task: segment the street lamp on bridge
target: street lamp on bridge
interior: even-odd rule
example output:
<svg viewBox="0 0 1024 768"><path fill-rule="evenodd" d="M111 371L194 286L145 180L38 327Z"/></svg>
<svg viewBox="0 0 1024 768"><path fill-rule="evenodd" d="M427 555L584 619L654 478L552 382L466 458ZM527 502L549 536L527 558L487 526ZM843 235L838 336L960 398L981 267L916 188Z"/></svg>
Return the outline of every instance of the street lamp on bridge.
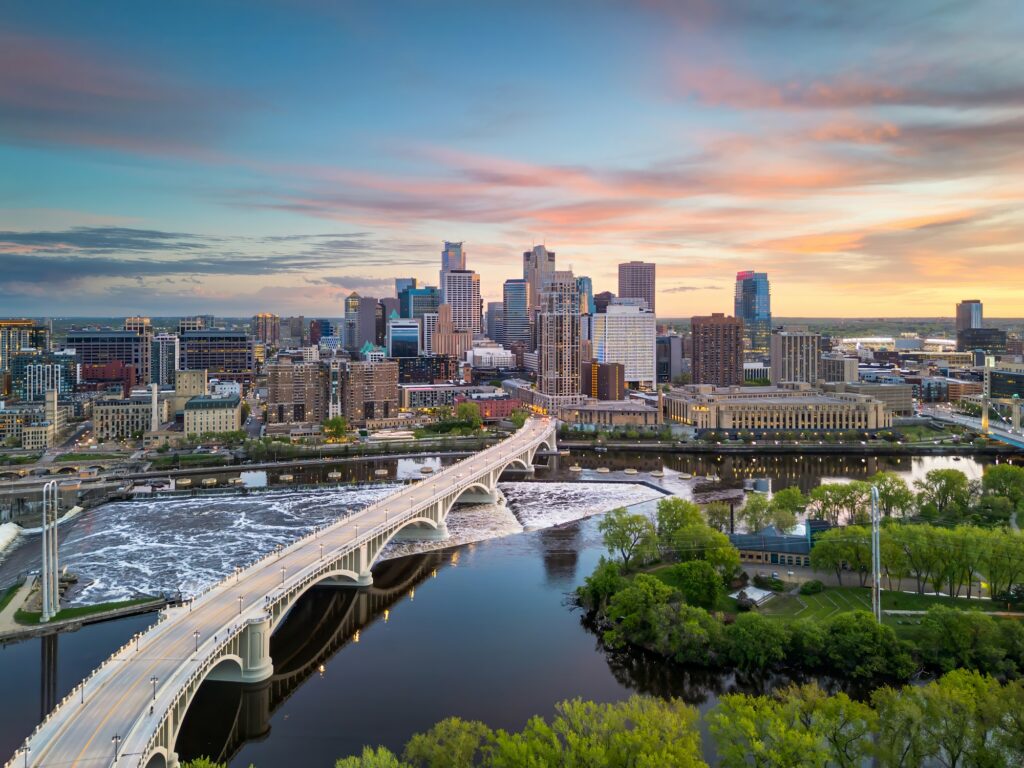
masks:
<svg viewBox="0 0 1024 768"><path fill-rule="evenodd" d="M200 633L199 630L194 630L193 635L195 639L195 652L198 653L198 649Z"/></svg>
<svg viewBox="0 0 1024 768"><path fill-rule="evenodd" d="M281 567L280 572L281 570L281 586L283 586L285 581L285 579L286 567Z"/></svg>
<svg viewBox="0 0 1024 768"><path fill-rule="evenodd" d="M116 732L111 741L114 745L114 762L116 763L118 759L119 745L122 737L121 737Z"/></svg>
<svg viewBox="0 0 1024 768"><path fill-rule="evenodd" d="M158 681L158 677L154 675L150 679L151 685L152 683L153 689L152 700L155 701L156 688Z"/></svg>

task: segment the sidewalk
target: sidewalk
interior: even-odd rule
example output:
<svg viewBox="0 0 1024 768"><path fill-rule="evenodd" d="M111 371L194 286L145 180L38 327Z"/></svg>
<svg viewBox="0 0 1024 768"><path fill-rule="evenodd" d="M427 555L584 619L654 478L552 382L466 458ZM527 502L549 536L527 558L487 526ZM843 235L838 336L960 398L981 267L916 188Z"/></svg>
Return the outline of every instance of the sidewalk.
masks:
<svg viewBox="0 0 1024 768"><path fill-rule="evenodd" d="M0 636L7 634L7 633L24 629L23 625L19 624L15 621L15 614L23 605L36 583L36 576L29 576L21 587L8 604L0 613Z"/></svg>

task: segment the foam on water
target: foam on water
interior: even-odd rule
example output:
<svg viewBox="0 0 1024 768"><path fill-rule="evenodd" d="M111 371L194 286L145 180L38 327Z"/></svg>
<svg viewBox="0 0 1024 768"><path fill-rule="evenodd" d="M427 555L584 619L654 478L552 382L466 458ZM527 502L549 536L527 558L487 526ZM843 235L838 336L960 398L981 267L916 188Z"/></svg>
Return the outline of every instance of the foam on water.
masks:
<svg viewBox="0 0 1024 768"><path fill-rule="evenodd" d="M286 544L324 524L348 516L398 488L397 483L312 490L282 490L244 496L216 496L154 499L108 504L86 512L61 527L60 563L79 576L81 586L70 599L72 605L126 599L138 594L182 593L191 595L281 545ZM639 484L509 482L499 486L508 503L493 505L457 505L448 517L449 538L444 541L394 541L384 553L385 559L558 525L617 507L649 501L660 496L655 490ZM4 563L0 570L38 569L38 535L21 536L15 563Z"/></svg>

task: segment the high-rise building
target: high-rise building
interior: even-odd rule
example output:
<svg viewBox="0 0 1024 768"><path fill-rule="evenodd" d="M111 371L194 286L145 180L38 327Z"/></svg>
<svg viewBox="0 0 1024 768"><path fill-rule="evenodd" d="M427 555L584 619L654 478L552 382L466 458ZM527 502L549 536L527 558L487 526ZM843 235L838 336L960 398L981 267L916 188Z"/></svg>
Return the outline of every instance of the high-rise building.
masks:
<svg viewBox="0 0 1024 768"><path fill-rule="evenodd" d="M66 348L75 350L82 369L82 380L94 380L93 369L107 369L110 363L120 364L133 387L148 383L145 381L150 351L150 340L135 331L108 330L72 330L67 333Z"/></svg>
<svg viewBox="0 0 1024 768"><path fill-rule="evenodd" d="M280 324L280 345L283 347L300 347L305 346L308 341L308 337L305 320L305 316L294 316L281 319Z"/></svg>
<svg viewBox="0 0 1024 768"><path fill-rule="evenodd" d="M958 333L965 330L984 327L983 316L983 306L981 301L976 299L960 301L956 306L956 330Z"/></svg>
<svg viewBox="0 0 1024 768"><path fill-rule="evenodd" d="M276 314L270 313L260 313L252 316L251 326L250 330L253 337L269 348L276 348L280 346L281 328L280 318Z"/></svg>
<svg viewBox="0 0 1024 768"><path fill-rule="evenodd" d="M329 379L327 366L317 361L307 361L288 355L282 355L266 366L267 376L267 423L321 422L328 417L328 397Z"/></svg>
<svg viewBox="0 0 1024 768"><path fill-rule="evenodd" d="M503 288L503 308L504 336L503 343L508 346L518 342L529 346L532 338L529 298L529 285L527 279L511 279L505 281Z"/></svg>
<svg viewBox="0 0 1024 768"><path fill-rule="evenodd" d="M625 398L625 370L623 365L619 363L599 363L593 360L584 360L581 365L581 392L586 396L600 400L621 400Z"/></svg>
<svg viewBox="0 0 1024 768"><path fill-rule="evenodd" d="M607 307L607 312L583 316L584 338L590 342L592 359L600 363L618 363L624 365L624 381L631 387L651 389L656 389L656 321L654 313L644 306L613 303Z"/></svg>
<svg viewBox="0 0 1024 768"><path fill-rule="evenodd" d="M537 245L532 249L523 253L523 277L528 285L527 303L531 319L536 315L539 304L539 295L545 280L549 276L555 271L556 255L554 251L548 251L544 245Z"/></svg>
<svg viewBox="0 0 1024 768"><path fill-rule="evenodd" d="M593 286L591 278L587 276L579 276L576 278L577 286L580 296L580 311L581 315L594 314L595 312Z"/></svg>
<svg viewBox="0 0 1024 768"><path fill-rule="evenodd" d="M815 384L819 379L820 343L820 334L809 331L808 326L784 326L773 331L770 340L770 353L771 383L776 385L785 382L800 382Z"/></svg>
<svg viewBox="0 0 1024 768"><path fill-rule="evenodd" d="M636 298L646 300L650 312L656 312L655 301L655 280L656 264L637 261L618 264L618 297L623 298Z"/></svg>
<svg viewBox="0 0 1024 768"><path fill-rule="evenodd" d="M840 352L826 352L821 354L819 366L819 379L825 382L836 383L857 382L859 378L859 357L846 355Z"/></svg>
<svg viewBox="0 0 1024 768"><path fill-rule="evenodd" d="M389 318L387 326L387 356L393 358L418 356L421 352L420 340L421 336L420 320L399 317L396 312Z"/></svg>
<svg viewBox="0 0 1024 768"><path fill-rule="evenodd" d="M736 279L734 311L736 319L741 320L748 348L751 352L762 355L768 355L770 346L771 324L770 288L767 273L750 271L738 271Z"/></svg>
<svg viewBox="0 0 1024 768"><path fill-rule="evenodd" d="M154 336L151 343L151 382L166 387L173 387L175 383L175 375L180 363L180 341L177 334L163 333Z"/></svg>
<svg viewBox="0 0 1024 768"><path fill-rule="evenodd" d="M207 369L209 377L221 380L235 381L244 386L248 386L255 376L256 356L256 342L244 332L214 329L182 333L180 337L180 371Z"/></svg>
<svg viewBox="0 0 1024 768"><path fill-rule="evenodd" d="M380 322L382 334L378 334L378 316L383 311L375 298L360 296L357 292L353 292L344 300L343 339L343 346L353 353L358 352L367 341L376 344L379 336L383 336L384 323Z"/></svg>
<svg viewBox="0 0 1024 768"><path fill-rule="evenodd" d="M421 319L427 313L436 312L440 302L440 292L438 288L433 286L426 286L418 287L414 286L401 291L398 295L400 316L406 318Z"/></svg>
<svg viewBox="0 0 1024 768"><path fill-rule="evenodd" d="M957 331L957 350L961 352L970 352L979 350L990 355L999 355L1006 354L1007 338L1006 332L997 328L973 327Z"/></svg>
<svg viewBox="0 0 1024 768"><path fill-rule="evenodd" d="M482 332L481 311L480 284L479 276L475 271L462 269L463 270L450 270L445 274L443 294L445 301L451 308L453 322L456 330L468 331L472 334L478 334Z"/></svg>
<svg viewBox="0 0 1024 768"><path fill-rule="evenodd" d="M9 371L13 356L17 354L24 349L31 349L45 351L50 348L50 335L48 327L38 325L35 321L25 318L0 319L0 374Z"/></svg>
<svg viewBox="0 0 1024 768"><path fill-rule="evenodd" d="M29 348L25 348L16 353L11 360L10 372L13 392L24 401L43 401L47 391L53 390L62 395L71 393L79 380L79 367L76 353L67 351L52 352Z"/></svg>
<svg viewBox="0 0 1024 768"><path fill-rule="evenodd" d="M190 317L183 317L179 319L178 328L179 335L186 332L203 330L208 327L206 323L207 316L194 316Z"/></svg>
<svg viewBox="0 0 1024 768"><path fill-rule="evenodd" d="M669 383L674 382L682 375L683 343L683 337L676 335L663 335L657 337L655 346L656 352L656 373L658 383Z"/></svg>
<svg viewBox="0 0 1024 768"><path fill-rule="evenodd" d="M504 344L504 306L503 302L488 302L486 314L486 332L488 337L500 344Z"/></svg>
<svg viewBox="0 0 1024 768"><path fill-rule="evenodd" d="M354 291L344 299L343 306L342 332L343 346L351 352L357 351L361 345L357 343L358 339L359 311L361 297Z"/></svg>
<svg viewBox="0 0 1024 768"><path fill-rule="evenodd" d="M430 353L436 355L449 356L462 359L466 351L472 347L472 331L458 329L454 324L452 308L446 304L441 304L438 309L437 317L431 339Z"/></svg>
<svg viewBox="0 0 1024 768"><path fill-rule="evenodd" d="M616 298L615 294L609 291L606 291L593 295L593 305L594 313L598 313L605 312L609 304Z"/></svg>
<svg viewBox="0 0 1024 768"><path fill-rule="evenodd" d="M537 317L538 327L538 389L544 394L555 397L571 397L580 395L580 339L579 294L574 275L571 271L555 271L547 274L540 291Z"/></svg>
<svg viewBox="0 0 1024 768"><path fill-rule="evenodd" d="M153 336L153 328L149 317L132 316L125 318L124 325L124 330L134 332L140 335L143 339L142 381L149 384L152 380L152 370L151 347Z"/></svg>
<svg viewBox="0 0 1024 768"><path fill-rule="evenodd" d="M719 386L742 385L744 380L743 363L743 324L740 319L726 316L722 313L714 313L709 316L698 316L691 319L693 345L692 374L694 384L711 384Z"/></svg>
<svg viewBox="0 0 1024 768"><path fill-rule="evenodd" d="M431 312L425 313L421 319L422 325L422 347L425 355L434 355L434 337L436 332L438 316L438 312Z"/></svg>
<svg viewBox="0 0 1024 768"><path fill-rule="evenodd" d="M403 278L394 278L395 290L395 296L400 298L403 291L416 288L418 283L417 278L413 277L407 277Z"/></svg>
<svg viewBox="0 0 1024 768"><path fill-rule="evenodd" d="M441 267L439 280L440 292L440 303L449 303L446 291L446 275L452 271L462 271L466 270L466 257L463 248L463 242L453 242L445 241L441 256Z"/></svg>
<svg viewBox="0 0 1024 768"><path fill-rule="evenodd" d="M397 415L399 402L398 387L398 362L391 360L379 362L356 361L344 364L340 378L340 386L338 392L340 400L340 412L350 424L362 426L368 421L393 417Z"/></svg>

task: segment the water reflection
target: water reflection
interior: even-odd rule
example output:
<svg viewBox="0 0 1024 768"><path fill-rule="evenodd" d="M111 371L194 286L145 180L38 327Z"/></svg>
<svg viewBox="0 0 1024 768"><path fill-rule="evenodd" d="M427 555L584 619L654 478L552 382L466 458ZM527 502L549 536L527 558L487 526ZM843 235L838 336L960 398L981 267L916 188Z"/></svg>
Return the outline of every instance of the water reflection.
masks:
<svg viewBox="0 0 1024 768"><path fill-rule="evenodd" d="M413 594L416 586L437 574L452 557L441 552L433 552L385 562L374 568L374 585L367 589L325 587L312 589L295 604L285 621L271 638L271 656L274 662L274 673L269 680L253 685L208 681L202 684L184 720L177 742L177 751L182 761L208 756L219 762L229 762L247 742L261 740L269 735L272 714L312 676L329 677L331 658L350 643L357 642L361 631L378 620L387 621L392 605Z"/></svg>
<svg viewBox="0 0 1024 768"><path fill-rule="evenodd" d="M580 523L576 521L565 525L541 530L537 537L538 547L542 557L547 585L569 590L577 585L577 568L581 546Z"/></svg>

